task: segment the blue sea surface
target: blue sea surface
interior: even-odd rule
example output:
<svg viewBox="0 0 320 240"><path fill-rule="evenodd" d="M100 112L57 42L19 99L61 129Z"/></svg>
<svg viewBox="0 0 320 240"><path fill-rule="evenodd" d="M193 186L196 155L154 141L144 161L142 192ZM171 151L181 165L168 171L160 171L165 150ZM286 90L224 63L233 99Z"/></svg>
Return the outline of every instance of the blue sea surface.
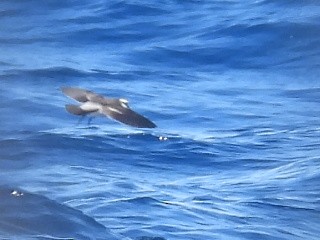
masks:
<svg viewBox="0 0 320 240"><path fill-rule="evenodd" d="M247 1L175 0L148 1L134 0L97 0L63 1L1 0L0 6L0 239L123 239L146 240L231 240L235 239L290 240L318 240L320 236L320 5L317 0L251 0ZM131 108L154 121L158 127L154 129L139 129L124 125L106 118L96 118L89 124L66 112L63 106L74 102L59 91L62 86L80 87L111 97L127 98Z"/></svg>

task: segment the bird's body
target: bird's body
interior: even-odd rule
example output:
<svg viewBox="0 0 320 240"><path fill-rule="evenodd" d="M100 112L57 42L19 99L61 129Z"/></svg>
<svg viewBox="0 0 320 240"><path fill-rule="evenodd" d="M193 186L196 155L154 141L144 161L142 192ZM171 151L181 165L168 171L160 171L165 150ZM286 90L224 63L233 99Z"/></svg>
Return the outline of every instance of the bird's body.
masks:
<svg viewBox="0 0 320 240"><path fill-rule="evenodd" d="M145 128L155 128L156 126L152 121L130 109L128 105L128 101L125 99L108 98L84 89L67 87L60 88L64 94L76 100L83 104L79 105L74 105L66 104L66 110L70 113L76 115L84 116L89 115L100 115L109 117L116 120L120 122L134 127Z"/></svg>

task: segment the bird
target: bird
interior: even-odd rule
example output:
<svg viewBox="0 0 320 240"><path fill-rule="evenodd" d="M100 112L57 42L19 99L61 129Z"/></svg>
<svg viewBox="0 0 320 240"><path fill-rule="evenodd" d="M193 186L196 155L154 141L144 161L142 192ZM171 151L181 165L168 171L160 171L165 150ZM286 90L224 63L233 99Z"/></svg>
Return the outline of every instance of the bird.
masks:
<svg viewBox="0 0 320 240"><path fill-rule="evenodd" d="M95 116L100 115L105 116L130 126L140 128L154 128L158 126L147 118L132 110L130 108L128 104L128 100L123 98L112 98L106 97L88 90L83 89L75 87L61 87L61 91L67 96L81 103L80 105L76 105L68 104L65 105L66 110L71 114L82 116Z"/></svg>

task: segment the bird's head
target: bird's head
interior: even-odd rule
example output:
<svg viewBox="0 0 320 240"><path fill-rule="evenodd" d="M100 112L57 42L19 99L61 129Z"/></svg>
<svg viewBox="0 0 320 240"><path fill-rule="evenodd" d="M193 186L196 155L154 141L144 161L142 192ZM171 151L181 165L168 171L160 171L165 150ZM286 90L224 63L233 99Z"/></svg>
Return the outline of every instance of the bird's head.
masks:
<svg viewBox="0 0 320 240"><path fill-rule="evenodd" d="M129 108L128 104L128 100L126 99L120 98L119 100L122 107L127 108Z"/></svg>

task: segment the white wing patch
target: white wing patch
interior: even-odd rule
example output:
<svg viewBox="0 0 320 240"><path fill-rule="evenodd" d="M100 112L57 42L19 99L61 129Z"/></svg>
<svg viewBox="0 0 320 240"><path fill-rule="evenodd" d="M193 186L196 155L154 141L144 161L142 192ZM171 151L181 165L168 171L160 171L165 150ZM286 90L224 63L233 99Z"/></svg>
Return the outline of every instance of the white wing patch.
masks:
<svg viewBox="0 0 320 240"><path fill-rule="evenodd" d="M93 111L97 111L101 109L101 105L97 103L88 101L86 102L79 107L82 109L82 110L91 112Z"/></svg>
<svg viewBox="0 0 320 240"><path fill-rule="evenodd" d="M109 110L113 112L119 113L120 114L124 114L122 112L117 109L116 109L112 107L108 107Z"/></svg>

